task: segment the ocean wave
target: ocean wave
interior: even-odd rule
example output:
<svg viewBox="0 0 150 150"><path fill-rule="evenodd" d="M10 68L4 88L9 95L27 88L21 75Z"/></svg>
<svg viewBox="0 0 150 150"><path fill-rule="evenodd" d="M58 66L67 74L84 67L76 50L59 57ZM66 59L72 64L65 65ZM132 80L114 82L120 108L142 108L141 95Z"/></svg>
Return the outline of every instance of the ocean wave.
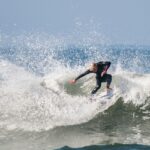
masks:
<svg viewBox="0 0 150 150"><path fill-rule="evenodd" d="M133 103L134 106L140 106L142 105L141 109L143 109L145 113L149 114L149 99L150 93L149 89L150 85L149 81L150 75L146 74L141 75L127 72L123 71L117 71L113 75L113 82L112 87L117 88L118 92L117 96L114 100L112 104L108 103L104 109L104 107L100 108L101 104L98 101L90 103L88 96L91 90L95 85L93 74L82 79L74 86L69 84L68 80L75 77L84 67L80 67L75 68L63 66L58 65L53 71L53 72L43 77L37 76L27 71L22 67L18 66L7 61L1 59L0 64L1 69L0 72L0 98L1 96L0 105L0 127L9 130L20 129L30 131L36 131L47 130L52 129L58 126L65 126L81 124L88 122L94 118L98 115L106 111L109 107L118 105L117 102L120 98L123 100L123 103ZM143 117L149 119L148 116L143 115ZM101 91L105 90L103 86Z"/></svg>
<svg viewBox="0 0 150 150"><path fill-rule="evenodd" d="M97 149L104 150L111 150L109 149L116 150L128 150L126 149L130 150L134 150L132 149L137 150L144 150L142 149L147 150L149 150L150 148L150 146L146 145L132 144L115 144L111 145L93 145L77 148L73 148L66 146L65 146L61 148L55 150L79 150L77 149L84 150L93 150Z"/></svg>
<svg viewBox="0 0 150 150"><path fill-rule="evenodd" d="M145 120L149 120L150 75L149 73L150 69L150 58L150 48L147 46L126 46L120 45L116 46L108 45L103 42L98 41L94 42L94 40L89 37L83 38L84 39L73 40L73 37L67 36L68 37L60 36L58 37L45 34L36 34L30 33L16 36L1 35L0 46L0 124L0 128L4 128L8 130L21 129L19 130L34 131L49 130L59 126L80 125L89 122L98 116L112 109L112 106L117 108L120 98L126 107L127 105L133 103L133 108L137 106L143 112L142 116ZM112 88L117 91L115 96L111 102L106 104L105 107L101 107L101 105L98 101L90 103L89 99L89 94L95 85L95 79L93 74L89 75L78 81L76 85L70 85L67 81L74 78L88 67L91 62L96 61L108 60L112 62L109 72L113 75L113 79ZM101 90L99 90L97 94L105 90L105 84L103 84ZM135 109L133 109L133 114L135 113Z"/></svg>

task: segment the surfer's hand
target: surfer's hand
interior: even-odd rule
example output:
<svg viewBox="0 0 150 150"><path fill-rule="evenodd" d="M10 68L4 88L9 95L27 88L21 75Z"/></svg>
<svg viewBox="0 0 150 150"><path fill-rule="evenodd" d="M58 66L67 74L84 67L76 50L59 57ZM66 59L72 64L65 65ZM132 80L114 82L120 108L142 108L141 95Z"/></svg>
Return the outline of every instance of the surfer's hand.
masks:
<svg viewBox="0 0 150 150"><path fill-rule="evenodd" d="M101 75L101 77L103 77L105 73L106 72L102 72Z"/></svg>
<svg viewBox="0 0 150 150"><path fill-rule="evenodd" d="M69 83L71 84L75 84L76 82L76 80L70 80Z"/></svg>

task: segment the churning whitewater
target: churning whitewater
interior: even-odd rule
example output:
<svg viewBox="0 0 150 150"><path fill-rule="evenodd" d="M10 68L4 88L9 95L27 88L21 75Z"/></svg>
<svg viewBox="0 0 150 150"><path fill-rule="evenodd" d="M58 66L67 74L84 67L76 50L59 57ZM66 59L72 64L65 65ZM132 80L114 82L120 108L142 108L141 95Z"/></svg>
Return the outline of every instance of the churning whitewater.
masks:
<svg viewBox="0 0 150 150"><path fill-rule="evenodd" d="M137 132L141 132L145 130L149 133L149 129L146 125L150 120L150 73L150 47L134 46L126 46L122 45L116 46L110 46L92 43L84 43L78 41L72 44L68 39L60 37L50 37L46 35L39 35L29 34L31 35L26 35L10 37L3 35L1 40L0 55L0 129L10 132L18 130L21 132L49 132L58 128L65 127L69 129L70 125L74 126L76 128L89 126L89 132L93 130L94 134L102 131L95 126L95 122L100 123L114 117L115 111L118 115L118 110L113 108L120 106L123 110L128 106L130 114L132 114L132 121L140 116L139 122L134 122L136 126L140 126L142 121L145 126L140 128ZM109 60L112 64L109 71L113 77L112 87L116 93L112 100L108 101L104 108L101 106L100 100L91 102L89 99L89 94L91 90L95 85L95 76L91 74L80 80L77 84L73 86L68 83L68 81L87 69L90 63L96 61L102 61ZM116 139L120 139L120 135L128 136L120 130L124 126L118 125L118 136L115 135ZM139 144L148 144L149 136L141 136L144 140ZM113 128L117 125L112 123L109 133L113 133ZM104 83L97 95L101 92L105 90L105 85ZM124 121L128 121L128 115L124 114ZM134 142L139 142L139 139L135 138ZM103 130L104 134L108 131L104 128ZM109 114L107 119L103 116ZM118 120L120 120L123 116L119 116ZM133 125L129 124L126 129ZM97 144L97 139L93 142ZM92 140L88 142L92 144ZM124 140L122 139L122 144Z"/></svg>

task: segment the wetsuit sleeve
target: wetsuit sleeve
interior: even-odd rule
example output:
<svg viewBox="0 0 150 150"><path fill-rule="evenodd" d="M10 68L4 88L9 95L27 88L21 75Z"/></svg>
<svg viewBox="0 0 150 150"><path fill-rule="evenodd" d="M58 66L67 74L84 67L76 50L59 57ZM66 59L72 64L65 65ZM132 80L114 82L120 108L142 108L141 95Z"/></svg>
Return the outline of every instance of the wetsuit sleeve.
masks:
<svg viewBox="0 0 150 150"><path fill-rule="evenodd" d="M76 81L86 75L90 73L92 73L92 71L88 70L86 71L78 76L78 77L75 78Z"/></svg>
<svg viewBox="0 0 150 150"><path fill-rule="evenodd" d="M106 73L111 64L111 62L105 62L105 66L104 70Z"/></svg>
<svg viewBox="0 0 150 150"><path fill-rule="evenodd" d="M111 63L109 62L105 62L103 63L104 67L104 68L101 74L101 77L103 77L104 73L105 75L107 71L110 66Z"/></svg>
<svg viewBox="0 0 150 150"><path fill-rule="evenodd" d="M107 66L107 69L110 67L111 63L111 62L108 61L106 62L103 63Z"/></svg>
<svg viewBox="0 0 150 150"><path fill-rule="evenodd" d="M110 67L111 63L112 62L106 61L107 62L101 61L95 64L100 65L104 65L108 66L108 69Z"/></svg>
<svg viewBox="0 0 150 150"><path fill-rule="evenodd" d="M102 65L104 63L101 61L95 64L99 65Z"/></svg>

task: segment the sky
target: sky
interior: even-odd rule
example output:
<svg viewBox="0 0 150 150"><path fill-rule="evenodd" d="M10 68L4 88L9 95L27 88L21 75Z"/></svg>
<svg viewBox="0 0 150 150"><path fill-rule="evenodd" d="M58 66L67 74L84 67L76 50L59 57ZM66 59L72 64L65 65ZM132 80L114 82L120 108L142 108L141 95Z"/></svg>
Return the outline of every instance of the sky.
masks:
<svg viewBox="0 0 150 150"><path fill-rule="evenodd" d="M33 32L45 32L51 35L60 34L71 34L75 32L83 32L87 33L92 30L106 37L111 40L113 44L117 43L142 44L150 45L150 0L0 0L0 32L6 33L10 33Z"/></svg>

